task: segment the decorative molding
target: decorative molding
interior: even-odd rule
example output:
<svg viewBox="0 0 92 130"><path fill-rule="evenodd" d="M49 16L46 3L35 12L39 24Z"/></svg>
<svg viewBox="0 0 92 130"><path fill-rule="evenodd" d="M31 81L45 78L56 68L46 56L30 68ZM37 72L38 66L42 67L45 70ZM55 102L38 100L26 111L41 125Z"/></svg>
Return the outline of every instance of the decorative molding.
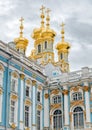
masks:
<svg viewBox="0 0 92 130"><path fill-rule="evenodd" d="M55 89L51 91L51 96L52 94L56 95L60 92L59 91L58 89Z"/></svg>
<svg viewBox="0 0 92 130"><path fill-rule="evenodd" d="M36 84L36 80L32 80L32 86L35 86Z"/></svg>
<svg viewBox="0 0 92 130"><path fill-rule="evenodd" d="M3 65L0 64L0 71L4 71L4 69Z"/></svg>
<svg viewBox="0 0 92 130"><path fill-rule="evenodd" d="M26 130L30 130L30 128L28 127L26 128L24 129Z"/></svg>
<svg viewBox="0 0 92 130"><path fill-rule="evenodd" d="M15 123L12 123L11 126L14 130L16 127Z"/></svg>
<svg viewBox="0 0 92 130"><path fill-rule="evenodd" d="M88 86L84 86L83 88L85 92L89 90L89 87Z"/></svg>
<svg viewBox="0 0 92 130"><path fill-rule="evenodd" d="M59 104L53 104L50 106L52 110L53 109L60 108L61 106L61 104L57 103Z"/></svg>
<svg viewBox="0 0 92 130"><path fill-rule="evenodd" d="M80 86L76 86L71 88L70 87L70 91L78 92L80 88L81 89L83 88Z"/></svg>
<svg viewBox="0 0 92 130"><path fill-rule="evenodd" d="M43 89L41 84L40 86L39 84L38 89L41 90Z"/></svg>
<svg viewBox="0 0 92 130"><path fill-rule="evenodd" d="M26 82L26 84L31 85L31 83L30 79L27 79Z"/></svg>
<svg viewBox="0 0 92 130"><path fill-rule="evenodd" d="M37 105L37 109L41 111L42 110L42 106L43 105L39 104Z"/></svg>
<svg viewBox="0 0 92 130"><path fill-rule="evenodd" d="M19 77L18 73L14 71L14 72L11 73L11 74L14 78L18 78Z"/></svg>
<svg viewBox="0 0 92 130"><path fill-rule="evenodd" d="M46 100L47 99L49 98L49 94L47 93L44 95Z"/></svg>
<svg viewBox="0 0 92 130"><path fill-rule="evenodd" d="M72 101L70 105L71 107L74 106L80 105L84 106L84 101L82 100L78 100L76 101Z"/></svg>
<svg viewBox="0 0 92 130"><path fill-rule="evenodd" d="M63 90L63 94L65 95L68 95L68 90Z"/></svg>
<svg viewBox="0 0 92 130"><path fill-rule="evenodd" d="M25 76L24 74L20 74L21 81L22 80L24 80Z"/></svg>
<svg viewBox="0 0 92 130"><path fill-rule="evenodd" d="M25 105L30 106L31 104L31 103L30 99L26 99L25 101Z"/></svg>
<svg viewBox="0 0 92 130"><path fill-rule="evenodd" d="M11 99L16 101L18 98L18 96L16 94L12 93L11 95Z"/></svg>
<svg viewBox="0 0 92 130"><path fill-rule="evenodd" d="M0 94L1 96L3 91L1 87L0 89Z"/></svg>

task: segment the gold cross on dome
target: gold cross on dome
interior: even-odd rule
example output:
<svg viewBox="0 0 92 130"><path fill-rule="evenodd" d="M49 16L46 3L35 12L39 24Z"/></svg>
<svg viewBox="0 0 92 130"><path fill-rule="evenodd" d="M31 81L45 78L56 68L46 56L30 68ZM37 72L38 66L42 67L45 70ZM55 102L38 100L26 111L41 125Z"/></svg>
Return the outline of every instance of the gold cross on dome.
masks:
<svg viewBox="0 0 92 130"><path fill-rule="evenodd" d="M62 22L63 23L59 26L63 27L66 25Z"/></svg>
<svg viewBox="0 0 92 130"><path fill-rule="evenodd" d="M21 24L22 22L23 24L24 19L22 16L20 19Z"/></svg>
<svg viewBox="0 0 92 130"><path fill-rule="evenodd" d="M43 12L45 8L42 4L42 7L39 9Z"/></svg>
<svg viewBox="0 0 92 130"><path fill-rule="evenodd" d="M46 12L48 15L50 11L51 13L51 11L48 7Z"/></svg>

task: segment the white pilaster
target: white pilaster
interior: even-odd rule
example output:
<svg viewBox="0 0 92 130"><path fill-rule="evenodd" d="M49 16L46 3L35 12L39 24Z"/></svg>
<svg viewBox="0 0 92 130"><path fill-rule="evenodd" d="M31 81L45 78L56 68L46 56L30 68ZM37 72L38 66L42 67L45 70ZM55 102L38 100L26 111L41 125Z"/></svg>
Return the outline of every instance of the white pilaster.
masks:
<svg viewBox="0 0 92 130"><path fill-rule="evenodd" d="M0 95L0 122L2 122L2 92Z"/></svg>
<svg viewBox="0 0 92 130"><path fill-rule="evenodd" d="M85 101L86 113L86 123L90 123L91 122L90 117L90 105L89 96L88 87L88 83L86 81L84 84L85 96Z"/></svg>
<svg viewBox="0 0 92 130"><path fill-rule="evenodd" d="M48 90L45 90L44 93L44 127L49 127L49 103L48 94Z"/></svg>
<svg viewBox="0 0 92 130"><path fill-rule="evenodd" d="M69 109L68 104L68 91L67 86L64 86L64 112L65 120L65 124L63 125L68 126L69 126L69 112L68 107Z"/></svg>
<svg viewBox="0 0 92 130"><path fill-rule="evenodd" d="M24 106L24 101L23 103L24 94L23 96L24 90L24 77L23 76L25 75L21 75L21 84L20 91L21 89L20 96L20 127L19 125L20 130L23 130L24 128L24 123L23 125L24 120L23 120Z"/></svg>

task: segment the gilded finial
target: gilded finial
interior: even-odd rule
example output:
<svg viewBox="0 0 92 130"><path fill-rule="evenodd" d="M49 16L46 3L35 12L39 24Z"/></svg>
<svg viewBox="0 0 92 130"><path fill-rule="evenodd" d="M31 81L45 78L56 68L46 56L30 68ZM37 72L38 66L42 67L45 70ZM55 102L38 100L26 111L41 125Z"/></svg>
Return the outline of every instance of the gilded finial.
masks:
<svg viewBox="0 0 92 130"><path fill-rule="evenodd" d="M22 16L20 19L20 37L23 37L23 31L24 27L23 24L24 18Z"/></svg>
<svg viewBox="0 0 92 130"><path fill-rule="evenodd" d="M47 23L46 24L47 28L49 28L50 22L49 24L50 18L49 14L51 10L50 10L48 7L46 12L47 14L47 18L46 19Z"/></svg>
<svg viewBox="0 0 92 130"><path fill-rule="evenodd" d="M44 25L44 19L45 15L44 17L44 11L45 7L42 5L41 9L40 7L41 13L41 20L42 18L41 22L41 26L43 29Z"/></svg>
<svg viewBox="0 0 92 130"><path fill-rule="evenodd" d="M62 36L62 41L64 41L64 27L65 25L62 21L62 24L60 25L62 28L61 32Z"/></svg>

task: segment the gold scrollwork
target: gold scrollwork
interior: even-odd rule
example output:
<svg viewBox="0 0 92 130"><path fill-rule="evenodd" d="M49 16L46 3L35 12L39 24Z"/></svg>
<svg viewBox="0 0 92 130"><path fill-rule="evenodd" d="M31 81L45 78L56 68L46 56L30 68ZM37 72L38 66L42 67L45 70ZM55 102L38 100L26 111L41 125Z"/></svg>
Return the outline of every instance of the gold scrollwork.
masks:
<svg viewBox="0 0 92 130"><path fill-rule="evenodd" d="M87 86L85 86L83 87L84 91L88 91L89 89L89 87Z"/></svg>
<svg viewBox="0 0 92 130"><path fill-rule="evenodd" d="M72 101L71 103L71 107L74 106L80 105L84 106L84 104L83 100L79 100L77 101Z"/></svg>
<svg viewBox="0 0 92 130"><path fill-rule="evenodd" d="M46 93L45 95L45 99L48 99L49 98L49 94Z"/></svg>
<svg viewBox="0 0 92 130"><path fill-rule="evenodd" d="M25 100L25 105L31 106L29 105L31 105L31 101L28 99Z"/></svg>
<svg viewBox="0 0 92 130"><path fill-rule="evenodd" d="M15 123L12 123L11 126L14 130L16 127Z"/></svg>
<svg viewBox="0 0 92 130"><path fill-rule="evenodd" d="M3 91L0 87L0 95L1 95Z"/></svg>
<svg viewBox="0 0 92 130"><path fill-rule="evenodd" d="M18 96L14 94L11 94L11 99L16 100L18 99Z"/></svg>
<svg viewBox="0 0 92 130"><path fill-rule="evenodd" d="M60 108L61 106L61 104L52 104L51 106L51 110L52 109Z"/></svg>
<svg viewBox="0 0 92 130"><path fill-rule="evenodd" d="M32 80L32 86L35 86L36 85L36 81L34 80Z"/></svg>
<svg viewBox="0 0 92 130"><path fill-rule="evenodd" d="M17 72L12 72L12 76L15 78L18 78L18 76Z"/></svg>
<svg viewBox="0 0 92 130"><path fill-rule="evenodd" d="M43 105L39 104L37 105L37 109L41 111L42 110L42 106Z"/></svg>
<svg viewBox="0 0 92 130"><path fill-rule="evenodd" d="M24 80L25 76L24 74L20 74L21 81L22 80Z"/></svg>
<svg viewBox="0 0 92 130"><path fill-rule="evenodd" d="M26 82L29 86L31 83L30 79L27 79Z"/></svg>
<svg viewBox="0 0 92 130"><path fill-rule="evenodd" d="M52 92L50 93L55 95L59 93L59 90L57 89L55 89L51 91Z"/></svg>
<svg viewBox="0 0 92 130"><path fill-rule="evenodd" d="M63 90L63 94L65 95L68 95L68 90Z"/></svg>

